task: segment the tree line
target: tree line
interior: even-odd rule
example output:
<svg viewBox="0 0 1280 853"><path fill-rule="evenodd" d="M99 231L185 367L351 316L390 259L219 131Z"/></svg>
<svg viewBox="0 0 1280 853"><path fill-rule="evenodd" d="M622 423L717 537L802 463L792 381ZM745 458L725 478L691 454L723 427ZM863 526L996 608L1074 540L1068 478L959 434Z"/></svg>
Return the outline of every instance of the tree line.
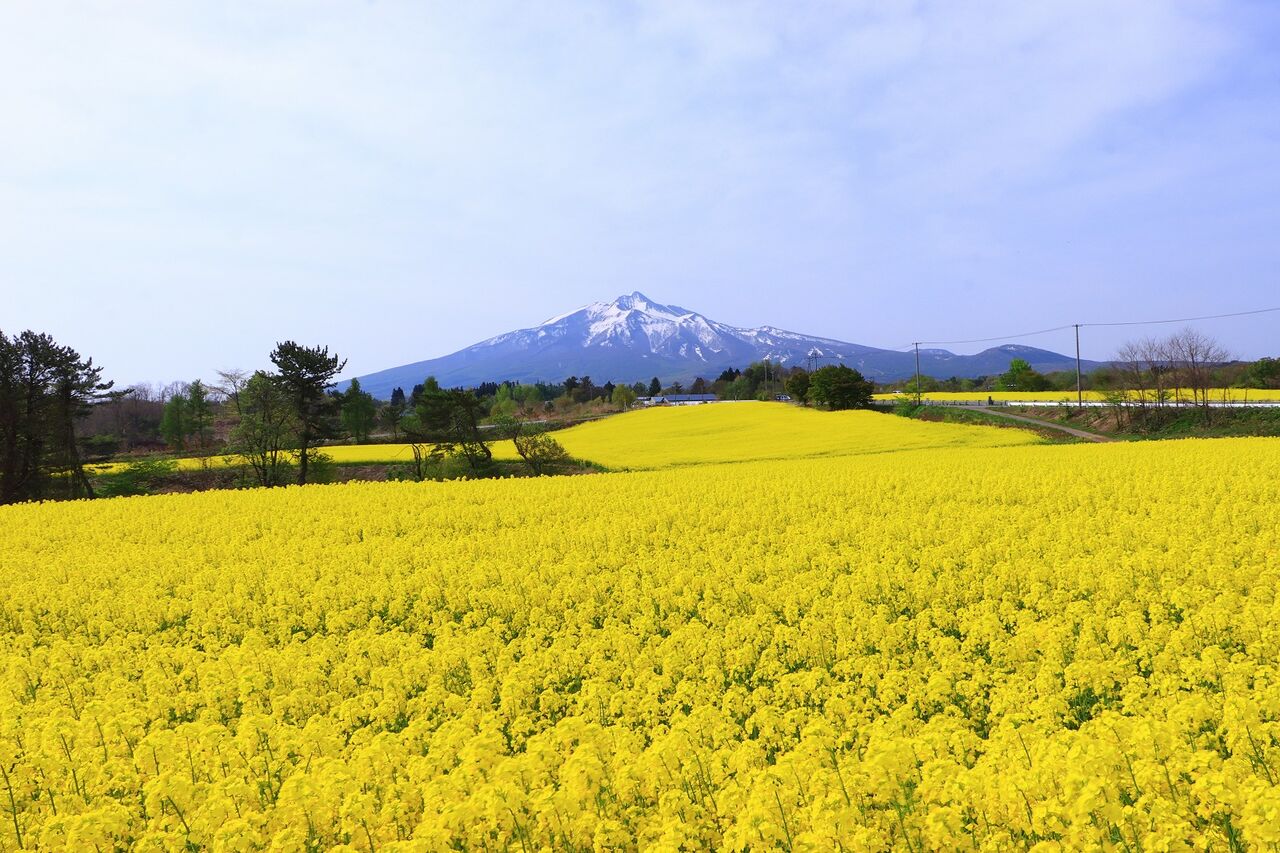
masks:
<svg viewBox="0 0 1280 853"><path fill-rule="evenodd" d="M85 473L76 430L78 422L113 384L101 380L102 369L70 347L57 344L49 335L27 330L11 338L0 331L0 503L60 498L94 497L94 488Z"/></svg>
<svg viewBox="0 0 1280 853"><path fill-rule="evenodd" d="M444 388L430 376L407 392L396 387L387 401L376 400L354 380L341 392L333 384L347 362L324 347L307 347L292 341L279 342L269 355L271 370L219 372L217 381L115 389L93 362L44 334L27 331L12 337L0 332L0 502L95 496L94 483L85 470L86 462L134 449L168 449L207 458L220 452L242 458L255 484L267 486L313 482L331 467L322 446L339 438L364 443L381 434L415 448L410 475L419 480L449 461L479 475L494 466L490 443L510 438L532 473L545 473L564 463L568 456L547 432L547 420L563 422L630 408L639 398L675 394L712 394L730 400L791 398L801 404L840 409L869 406L875 385L843 363L812 370L763 361L724 370L713 379L697 377L686 387L680 382L595 383L590 376L570 376L558 383L487 382L470 389ZM1280 359L1264 358L1251 363L1231 362L1221 345L1192 329L1124 344L1111 363L1085 376L1085 387L1102 391L1126 418L1143 418L1179 403L1192 404L1208 416L1214 388L1280 388ZM1005 373L983 380L923 379L923 390L966 390L977 385L1000 390L1074 390L1075 374L1038 374L1025 360L1014 359Z"/></svg>
<svg viewBox="0 0 1280 853"><path fill-rule="evenodd" d="M648 397L663 394L712 394L723 400L749 400L772 401L785 396L804 405L815 404L831 409L859 408L869 406L875 389L873 381L867 379L858 371L843 364L826 365L811 372L800 366L787 366L767 360L751 363L744 368L726 368L713 381L697 376L687 389L678 381L663 387L656 377L649 384Z"/></svg>
<svg viewBox="0 0 1280 853"><path fill-rule="evenodd" d="M1280 389L1280 361L1269 357L1246 363L1232 361L1229 351L1213 338L1192 328L1186 328L1164 337L1148 337L1124 343L1118 350L1112 365L1111 387L1104 390L1104 398L1121 422L1148 426L1167 420L1170 409L1192 406L1207 424L1213 420L1213 403L1227 400L1231 389ZM1221 389L1221 399L1214 393Z"/></svg>
<svg viewBox="0 0 1280 853"><path fill-rule="evenodd" d="M568 376L562 383L484 383L472 389L444 388L430 376L408 392L396 387L385 403L364 391L356 379L340 392L333 387L346 362L326 347L280 341L268 356L272 369L220 371L214 384L196 380L155 388L141 386L119 389L101 379L102 369L47 335L28 331L13 337L0 335L0 502L96 496L85 466L124 451L165 449L209 460L220 453L241 459L256 486L312 483L329 466L323 444L343 437L362 444L381 431L414 447L413 477L420 478L446 460L458 460L476 474L492 465L491 441L509 438L532 473L541 474L567 462L568 456L546 431L545 417L586 415L630 408L639 398L682 393L713 394L729 399L772 399L785 392L802 403L844 408L868 404L873 385L847 366L828 366L812 373L763 361L724 371L714 380L696 377L686 389L680 382L662 383L658 377L629 384L595 383L590 376Z"/></svg>
<svg viewBox="0 0 1280 853"><path fill-rule="evenodd" d="M548 473L569 460L563 448L527 417L550 396L578 392L584 400L598 398L588 378L556 387L491 386L488 401L473 390L443 388L430 376L408 396L399 390L382 406L354 380L341 392L333 384L347 362L324 346L308 347L292 341L279 342L268 356L273 368L259 371L220 370L218 383L174 383L158 391L148 388L117 389L101 379L102 369L47 335L28 331L12 337L0 332L0 503L98 496L86 467L86 455L109 455L126 435L147 450L157 449L151 436L170 449L210 460L215 453L235 457L247 470L255 486L313 483L331 464L322 447L338 437L367 442L378 427L389 425L415 447L415 480L425 477L430 466L457 459L474 473L484 473L494 460L489 446L496 439L512 439L521 458L535 474ZM115 429L117 437L86 431ZM150 459L137 465L160 470Z"/></svg>
<svg viewBox="0 0 1280 853"><path fill-rule="evenodd" d="M444 388L431 376L407 394L396 388L380 414L377 402L354 378L344 391L333 390L333 380L346 364L324 347L304 347L287 340L269 355L276 371L259 371L249 376L235 372L221 372L222 390L234 411L234 425L228 434L227 451L244 458L262 486L282 485L292 468L298 484L308 483L314 465L328 463L321 443L346 435L359 443L367 442L380 420L409 444L414 458L410 468L412 479L421 480L450 460L460 460L472 474L484 474L493 466L492 441L509 438L534 474L546 473L569 458L562 448L534 425L509 413L486 425L492 409L474 389ZM495 399L502 389L493 387Z"/></svg>

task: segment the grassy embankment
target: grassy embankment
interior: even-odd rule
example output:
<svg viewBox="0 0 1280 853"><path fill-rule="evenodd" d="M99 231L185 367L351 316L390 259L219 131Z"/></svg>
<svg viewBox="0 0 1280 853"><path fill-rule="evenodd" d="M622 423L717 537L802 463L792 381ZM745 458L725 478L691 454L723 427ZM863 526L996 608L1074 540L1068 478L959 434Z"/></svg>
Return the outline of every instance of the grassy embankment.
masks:
<svg viewBox="0 0 1280 853"><path fill-rule="evenodd" d="M1083 410L1014 407L1010 411L1101 434L1119 440L1137 441L1159 439L1280 436L1280 408L1225 408L1211 409L1207 417L1203 411L1187 407L1142 410L1128 409L1118 411L1094 408Z"/></svg>

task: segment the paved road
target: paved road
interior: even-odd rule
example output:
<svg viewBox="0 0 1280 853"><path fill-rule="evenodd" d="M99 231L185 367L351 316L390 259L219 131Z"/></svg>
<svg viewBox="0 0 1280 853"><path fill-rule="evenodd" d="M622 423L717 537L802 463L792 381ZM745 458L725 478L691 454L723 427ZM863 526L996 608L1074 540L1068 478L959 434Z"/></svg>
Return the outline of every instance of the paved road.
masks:
<svg viewBox="0 0 1280 853"><path fill-rule="evenodd" d="M1109 442L1114 440L1106 436L1066 426L1021 415L1014 414L985 406L964 406L966 408L1005 418L1023 422L1040 427L1056 430L1087 440L1095 442Z"/></svg>

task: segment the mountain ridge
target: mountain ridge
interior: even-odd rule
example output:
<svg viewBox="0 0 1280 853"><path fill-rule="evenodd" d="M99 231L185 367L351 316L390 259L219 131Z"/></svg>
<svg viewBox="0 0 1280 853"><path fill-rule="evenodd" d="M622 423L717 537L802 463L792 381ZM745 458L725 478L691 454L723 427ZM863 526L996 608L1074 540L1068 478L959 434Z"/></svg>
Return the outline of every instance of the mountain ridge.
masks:
<svg viewBox="0 0 1280 853"><path fill-rule="evenodd" d="M558 382L571 375L590 376L598 383L647 381L655 375L663 382L687 382L700 375L712 380L724 369L766 359L784 365L843 363L878 381L891 381L915 374L915 354L793 332L770 325L748 328L729 326L677 305L658 303L637 290L608 302L597 302L552 317L535 326L499 334L447 355L357 376L364 390L385 399L396 386L407 390L432 374L444 387L473 386L487 381ZM1005 371L1011 358L1022 357L1040 372L1074 368L1074 358L1033 347L1005 344L968 356L937 349L920 351L921 373L941 378L988 375Z"/></svg>

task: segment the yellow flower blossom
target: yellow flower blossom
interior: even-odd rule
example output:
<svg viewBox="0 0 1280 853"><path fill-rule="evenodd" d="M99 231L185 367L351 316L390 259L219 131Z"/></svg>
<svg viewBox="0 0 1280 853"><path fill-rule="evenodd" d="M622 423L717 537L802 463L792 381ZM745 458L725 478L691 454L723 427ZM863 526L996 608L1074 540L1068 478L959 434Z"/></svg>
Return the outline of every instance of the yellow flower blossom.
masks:
<svg viewBox="0 0 1280 853"><path fill-rule="evenodd" d="M0 849L424 850L463 849L1113 850L1268 849L1280 843L1280 444L1270 438L1060 447L1030 443L1015 431L924 424L866 413L783 418L774 406L736 405L632 414L565 434L570 450L627 473L537 480L356 484L0 508Z"/></svg>

